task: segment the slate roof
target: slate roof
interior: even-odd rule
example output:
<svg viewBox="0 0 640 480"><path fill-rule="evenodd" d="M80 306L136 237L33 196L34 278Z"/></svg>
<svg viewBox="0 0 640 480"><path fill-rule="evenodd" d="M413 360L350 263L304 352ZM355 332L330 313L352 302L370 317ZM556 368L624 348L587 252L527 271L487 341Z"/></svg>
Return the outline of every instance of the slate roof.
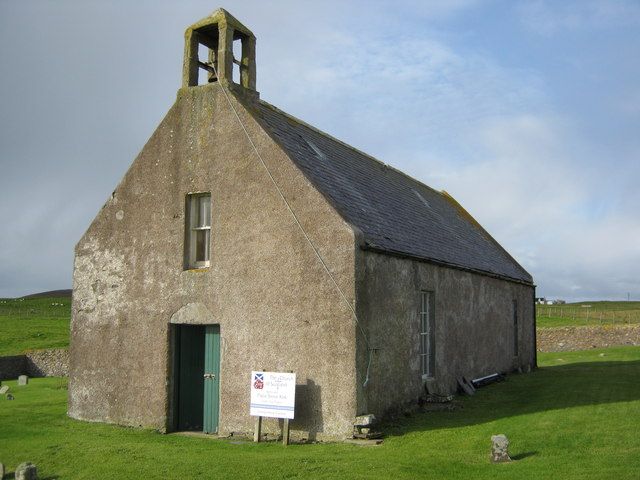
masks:
<svg viewBox="0 0 640 480"><path fill-rule="evenodd" d="M249 107L270 136L277 141L318 190L325 196L345 219L363 233L366 247L383 252L407 256L521 282L532 283L532 277L452 198L427 186L403 173L308 125L263 101L259 101Z"/></svg>

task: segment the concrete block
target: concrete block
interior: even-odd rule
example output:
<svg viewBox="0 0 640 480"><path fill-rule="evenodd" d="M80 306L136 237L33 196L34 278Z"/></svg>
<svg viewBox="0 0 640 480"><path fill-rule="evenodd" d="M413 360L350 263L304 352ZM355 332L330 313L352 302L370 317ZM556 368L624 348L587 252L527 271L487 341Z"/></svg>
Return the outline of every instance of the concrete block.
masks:
<svg viewBox="0 0 640 480"><path fill-rule="evenodd" d="M356 417L354 424L356 426L361 427L365 426L364 427L372 425L375 421L375 416L372 414L367 414L365 415L361 415Z"/></svg>
<svg viewBox="0 0 640 480"><path fill-rule="evenodd" d="M458 386L460 391L465 394L469 396L471 396L475 394L475 388L472 384L472 383L467 380L466 377L461 377L457 379Z"/></svg>

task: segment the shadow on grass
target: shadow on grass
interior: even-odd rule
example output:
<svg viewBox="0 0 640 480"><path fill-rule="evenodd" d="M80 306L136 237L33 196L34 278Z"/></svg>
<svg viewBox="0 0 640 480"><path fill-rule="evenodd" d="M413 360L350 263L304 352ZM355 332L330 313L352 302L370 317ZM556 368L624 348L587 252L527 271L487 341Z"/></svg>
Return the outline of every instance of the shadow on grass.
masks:
<svg viewBox="0 0 640 480"><path fill-rule="evenodd" d="M13 480L15 477L15 472L13 471L6 471L4 476L0 478L0 480ZM44 477L38 476L38 480L55 480L59 478L59 477L55 475L51 476L52 475Z"/></svg>
<svg viewBox="0 0 640 480"><path fill-rule="evenodd" d="M529 374L508 375L505 382L493 384L479 389L473 397L457 397L463 407L453 411L431 412L422 412L394 421L386 421L381 428L391 436L402 435L409 432L461 427L485 423L504 418L551 410L555 410L583 406L640 400L640 387L637 382L640 377L640 361L612 361L610 362L587 362L556 366L542 367Z"/></svg>
<svg viewBox="0 0 640 480"><path fill-rule="evenodd" d="M517 461L517 460L521 460L529 457L537 455L539 453L536 451L530 451L528 452L524 452L519 454L513 455L511 455L511 459Z"/></svg>

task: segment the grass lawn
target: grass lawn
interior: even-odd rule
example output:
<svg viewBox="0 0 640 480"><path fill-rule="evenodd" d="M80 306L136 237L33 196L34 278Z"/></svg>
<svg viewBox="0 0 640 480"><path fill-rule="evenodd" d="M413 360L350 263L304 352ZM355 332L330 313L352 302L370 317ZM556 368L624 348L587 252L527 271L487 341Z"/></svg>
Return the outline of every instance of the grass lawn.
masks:
<svg viewBox="0 0 640 480"><path fill-rule="evenodd" d="M66 401L65 379L34 379L27 387L17 387L15 382L8 382L16 398L12 402L0 397L0 460L12 471L21 461L32 461L38 465L41 478L84 479L299 478L364 478L541 479L638 479L640 470L640 436L637 431L640 414L640 347L623 347L601 350L540 354L541 368L532 374L508 376L507 381L480 389L475 396L461 399L463 408L454 412L419 413L387 427L388 436L380 447L364 447L342 444L292 445L286 448L276 443L256 444L225 440L159 434L152 431L75 421L65 417ZM495 465L489 462L490 435L504 432L511 440L512 463Z"/></svg>
<svg viewBox="0 0 640 480"><path fill-rule="evenodd" d="M69 329L71 301L70 297L44 297L46 298L22 299L0 299L0 356L21 354L28 349L59 348L69 347Z"/></svg>
<svg viewBox="0 0 640 480"><path fill-rule="evenodd" d="M616 325L634 323L640 323L640 302L632 301L623 301L617 302L607 301L571 303L560 305L536 305L537 321L537 328L572 326L583 326Z"/></svg>

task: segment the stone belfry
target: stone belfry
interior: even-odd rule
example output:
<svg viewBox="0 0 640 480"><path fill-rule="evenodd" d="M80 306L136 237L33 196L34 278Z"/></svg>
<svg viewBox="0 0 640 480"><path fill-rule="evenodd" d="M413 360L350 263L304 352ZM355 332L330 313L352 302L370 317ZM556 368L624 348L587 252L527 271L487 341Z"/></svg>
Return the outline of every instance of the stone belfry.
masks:
<svg viewBox="0 0 640 480"><path fill-rule="evenodd" d="M220 8L207 17L192 25L185 31L185 48L182 87L190 87L199 85L200 69L207 71L207 83L218 82L227 87L239 85L252 92L256 93L256 65L255 56L256 38L251 31L224 9ZM234 58L233 47L235 42L239 42L241 46L241 54L239 59ZM206 58L199 58L201 51L200 46L204 46L207 51ZM234 64L239 67L239 78L233 78Z"/></svg>

